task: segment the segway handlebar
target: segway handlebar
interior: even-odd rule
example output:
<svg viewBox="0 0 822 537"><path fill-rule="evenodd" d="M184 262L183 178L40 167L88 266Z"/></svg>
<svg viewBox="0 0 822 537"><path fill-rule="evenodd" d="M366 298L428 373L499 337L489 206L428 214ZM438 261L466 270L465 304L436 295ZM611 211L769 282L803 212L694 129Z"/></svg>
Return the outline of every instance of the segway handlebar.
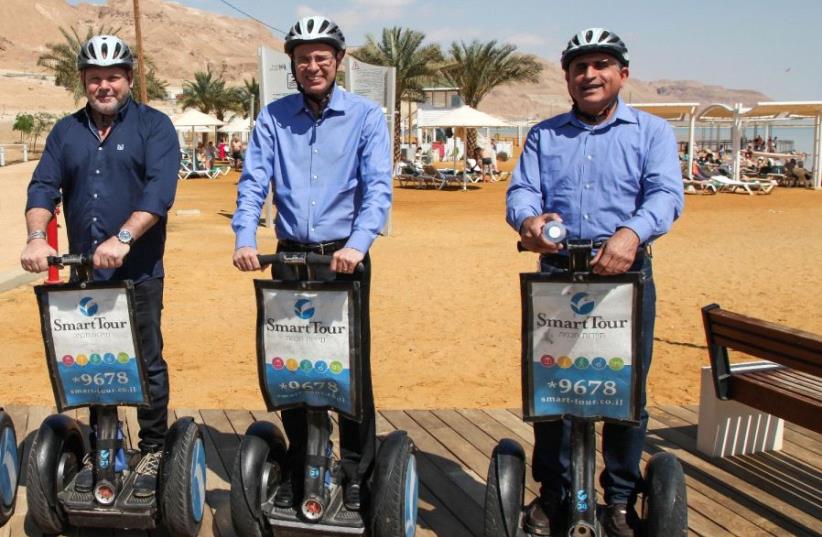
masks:
<svg viewBox="0 0 822 537"><path fill-rule="evenodd" d="M80 254L65 254L61 256L47 256L47 262L49 266L65 267L66 266L77 266L90 267L92 264L92 260L91 256Z"/></svg>
<svg viewBox="0 0 822 537"><path fill-rule="evenodd" d="M277 263L288 265L309 266L329 266L332 260L332 255L325 255L312 252L280 252L275 254L258 255L257 257L261 266L265 266ZM365 269L362 263L358 263L355 269L356 272L361 272Z"/></svg>

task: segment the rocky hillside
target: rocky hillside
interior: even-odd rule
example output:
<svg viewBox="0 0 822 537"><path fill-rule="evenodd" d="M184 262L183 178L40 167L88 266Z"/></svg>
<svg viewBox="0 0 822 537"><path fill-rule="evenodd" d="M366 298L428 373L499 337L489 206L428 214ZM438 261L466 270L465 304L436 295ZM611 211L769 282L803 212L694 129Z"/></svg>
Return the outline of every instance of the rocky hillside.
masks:
<svg viewBox="0 0 822 537"><path fill-rule="evenodd" d="M36 58L44 52L46 43L59 43L64 40L58 28L76 27L83 37L87 27L121 28L121 36L133 43L132 0L110 0L104 5L81 4L72 7L64 0L0 0L0 117L18 110L53 109L63 111L71 108L66 92L43 79L44 70L36 66ZM264 26L251 20L234 18L183 6L177 3L163 0L141 0L144 44L147 53L157 66L159 76L169 82L172 88L181 86L183 81L193 79L193 72L209 68L223 72L231 85L240 85L243 80L257 75L257 48L262 45L280 49L283 43ZM495 89L481 104L481 110L511 119L520 119L544 117L568 108L568 100L563 74L558 64L545 61L540 83L520 84ZM629 102L691 101L705 103L718 101L751 103L769 98L753 90L732 90L716 86L708 86L695 81L676 81L664 80L649 82L631 80L622 94Z"/></svg>

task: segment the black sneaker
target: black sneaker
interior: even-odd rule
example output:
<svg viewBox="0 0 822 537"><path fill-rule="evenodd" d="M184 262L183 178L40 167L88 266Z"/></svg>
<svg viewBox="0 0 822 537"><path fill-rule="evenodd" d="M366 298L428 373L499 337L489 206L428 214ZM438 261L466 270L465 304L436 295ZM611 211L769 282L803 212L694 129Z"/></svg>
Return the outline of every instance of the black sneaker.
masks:
<svg viewBox="0 0 822 537"><path fill-rule="evenodd" d="M144 498L149 497L155 494L157 486L157 478L160 466L162 462L162 451L148 452L144 455L135 469L136 476L134 482L133 495L138 498Z"/></svg>
<svg viewBox="0 0 822 537"><path fill-rule="evenodd" d="M353 482L347 481L344 486L343 495L343 503L346 508L351 511L359 511L361 507L361 484L358 482Z"/></svg>
<svg viewBox="0 0 822 537"><path fill-rule="evenodd" d="M540 497L538 497L528 506L525 521L525 530L533 535L544 536L561 536L564 529L566 512L565 514L562 503Z"/></svg>
<svg viewBox="0 0 822 537"><path fill-rule="evenodd" d="M626 504L614 504L606 506L603 521L603 527L608 537L635 537L634 524L636 517L633 508L629 508Z"/></svg>
<svg viewBox="0 0 822 537"><path fill-rule="evenodd" d="M83 458L82 463L82 467L75 477L74 485L75 491L82 493L88 493L92 491L94 481L93 470L93 465L92 458L90 453L86 453Z"/></svg>

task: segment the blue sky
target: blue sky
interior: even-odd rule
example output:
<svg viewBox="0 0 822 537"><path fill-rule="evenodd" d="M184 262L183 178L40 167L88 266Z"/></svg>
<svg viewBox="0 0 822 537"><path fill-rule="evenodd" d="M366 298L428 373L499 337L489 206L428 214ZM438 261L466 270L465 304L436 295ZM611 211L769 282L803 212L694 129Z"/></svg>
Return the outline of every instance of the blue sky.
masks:
<svg viewBox="0 0 822 537"><path fill-rule="evenodd" d="M351 45L363 44L368 33L378 36L383 27L400 25L424 32L429 40L447 47L453 41L479 39L485 41L494 39L515 44L520 49L555 61L568 39L577 31L592 26L605 26L619 34L630 48L632 77L645 80L668 79L689 79L732 88L756 89L776 100L822 100L822 0L745 1L735 0L588 0L584 2L547 0L520 0L516 2L501 0L440 0L311 0L294 2L249 0L226 0L274 27L287 30L298 17L310 14L324 14L338 21ZM180 4L237 17L244 17L219 0L178 0ZM89 3L103 4L104 0L95 0Z"/></svg>

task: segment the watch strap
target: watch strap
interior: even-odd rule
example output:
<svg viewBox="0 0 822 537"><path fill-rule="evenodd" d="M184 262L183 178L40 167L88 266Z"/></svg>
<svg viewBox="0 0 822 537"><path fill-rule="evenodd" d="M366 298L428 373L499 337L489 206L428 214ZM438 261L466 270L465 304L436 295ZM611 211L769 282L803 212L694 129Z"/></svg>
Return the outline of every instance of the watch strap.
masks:
<svg viewBox="0 0 822 537"><path fill-rule="evenodd" d="M45 231L41 230L35 230L28 234L26 243L27 242L28 243L34 240L39 239L46 239L47 235Z"/></svg>

